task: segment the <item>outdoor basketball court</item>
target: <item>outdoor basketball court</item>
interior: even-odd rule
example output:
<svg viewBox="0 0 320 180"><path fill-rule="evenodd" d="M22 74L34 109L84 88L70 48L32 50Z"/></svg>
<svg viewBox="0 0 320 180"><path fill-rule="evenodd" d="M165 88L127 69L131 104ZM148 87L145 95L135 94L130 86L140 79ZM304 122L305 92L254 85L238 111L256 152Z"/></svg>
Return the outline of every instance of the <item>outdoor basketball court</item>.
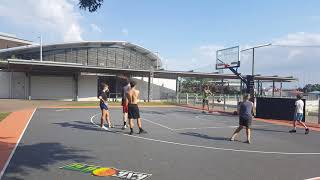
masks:
<svg viewBox="0 0 320 180"><path fill-rule="evenodd" d="M218 114L202 114L201 111L181 107L153 108L141 108L141 114L143 118L143 125L149 134L141 134L128 135L129 130L121 130L122 121L120 108L111 108L111 119L116 126L112 131L101 130L98 126L100 119L99 109L37 109L30 122L4 174L3 179L78 179L117 179L121 177L127 179L152 179L156 180L169 179L262 179L301 180L320 176L319 170L320 164L320 132L313 131L308 135L304 135L304 131L300 130L295 134L288 134L289 127L254 121L253 125L252 144L245 144L245 131L241 132L239 140L231 143L228 139L238 124L237 117ZM96 177L91 175L93 171L103 167L111 167L115 170L112 177Z"/></svg>

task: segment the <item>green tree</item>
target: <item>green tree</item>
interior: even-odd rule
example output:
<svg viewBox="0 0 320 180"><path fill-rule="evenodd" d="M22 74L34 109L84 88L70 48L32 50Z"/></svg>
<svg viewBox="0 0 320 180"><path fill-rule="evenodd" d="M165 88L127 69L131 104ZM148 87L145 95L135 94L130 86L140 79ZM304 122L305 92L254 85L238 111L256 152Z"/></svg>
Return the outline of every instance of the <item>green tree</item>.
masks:
<svg viewBox="0 0 320 180"><path fill-rule="evenodd" d="M103 4L104 0L79 0L79 4L78 4L80 9L82 9L86 11L88 9L89 12L94 12L98 10L101 6Z"/></svg>
<svg viewBox="0 0 320 180"><path fill-rule="evenodd" d="M305 85L305 87L303 88L303 92L306 92L304 93L309 92L316 91L320 91L320 84L309 84Z"/></svg>

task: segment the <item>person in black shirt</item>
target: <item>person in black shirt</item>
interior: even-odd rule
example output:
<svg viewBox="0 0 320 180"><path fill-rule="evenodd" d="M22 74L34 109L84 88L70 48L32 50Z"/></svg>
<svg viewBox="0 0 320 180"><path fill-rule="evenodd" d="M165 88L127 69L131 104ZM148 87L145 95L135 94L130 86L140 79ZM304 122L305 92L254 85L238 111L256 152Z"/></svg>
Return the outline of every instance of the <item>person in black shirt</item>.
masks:
<svg viewBox="0 0 320 180"><path fill-rule="evenodd" d="M253 108L254 104L250 101L249 102L250 96L249 94L245 94L243 98L243 102L241 103L240 104L238 108L239 120L239 126L235 131L230 139L232 141L234 141L239 132L244 128L242 127L246 127L247 140L246 143L250 144L251 142L251 126L253 118L252 113L253 115Z"/></svg>
<svg viewBox="0 0 320 180"><path fill-rule="evenodd" d="M103 83L102 85L102 89L100 93L99 94L100 103L101 115L101 123L100 125L102 129L108 130L108 128L104 126L104 122L107 121L109 129L110 127L111 129L112 125L110 119L110 114L108 108L108 97L107 93L109 93L109 90L108 85Z"/></svg>

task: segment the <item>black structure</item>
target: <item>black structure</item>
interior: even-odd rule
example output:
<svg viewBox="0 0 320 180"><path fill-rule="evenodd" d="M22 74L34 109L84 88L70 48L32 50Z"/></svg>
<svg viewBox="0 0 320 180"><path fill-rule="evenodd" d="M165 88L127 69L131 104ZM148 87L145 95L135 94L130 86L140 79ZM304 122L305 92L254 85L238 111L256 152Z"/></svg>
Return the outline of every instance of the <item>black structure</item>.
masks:
<svg viewBox="0 0 320 180"><path fill-rule="evenodd" d="M297 99L287 98L275 98L257 97L256 100L256 117L259 118L267 119L284 120L293 120L295 111L295 103ZM302 99L305 104L306 100ZM304 113L305 115L305 105L304 107ZM303 121L305 121L305 116L304 116Z"/></svg>

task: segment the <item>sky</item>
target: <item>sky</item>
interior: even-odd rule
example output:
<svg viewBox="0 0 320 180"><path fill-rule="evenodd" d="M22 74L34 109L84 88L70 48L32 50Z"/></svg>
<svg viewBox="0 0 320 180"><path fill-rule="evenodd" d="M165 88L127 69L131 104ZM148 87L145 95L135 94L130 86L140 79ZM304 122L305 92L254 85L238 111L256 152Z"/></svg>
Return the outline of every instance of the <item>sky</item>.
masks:
<svg viewBox="0 0 320 180"><path fill-rule="evenodd" d="M158 54L162 58L163 68L171 70L189 70L209 72L215 72L216 50L233 46L238 46L242 49L272 42L273 46L263 48L255 50L255 73L265 75L294 76L300 80L293 85L301 87L308 83L320 83L320 72L318 68L320 64L320 1L314 0L303 1L299 0L270 0L266 1L238 0L229 1L213 0L192 1L188 0L165 0L159 1L141 0L137 1L127 0L104 0L103 6L96 13L90 13L79 9L77 5L78 0L0 0L0 32L17 35L17 37L39 42L38 36L42 35L44 44L79 41L120 40L140 45ZM252 51L247 51L241 55L241 66L238 71L246 75L251 73ZM227 69L224 73L231 73Z"/></svg>

